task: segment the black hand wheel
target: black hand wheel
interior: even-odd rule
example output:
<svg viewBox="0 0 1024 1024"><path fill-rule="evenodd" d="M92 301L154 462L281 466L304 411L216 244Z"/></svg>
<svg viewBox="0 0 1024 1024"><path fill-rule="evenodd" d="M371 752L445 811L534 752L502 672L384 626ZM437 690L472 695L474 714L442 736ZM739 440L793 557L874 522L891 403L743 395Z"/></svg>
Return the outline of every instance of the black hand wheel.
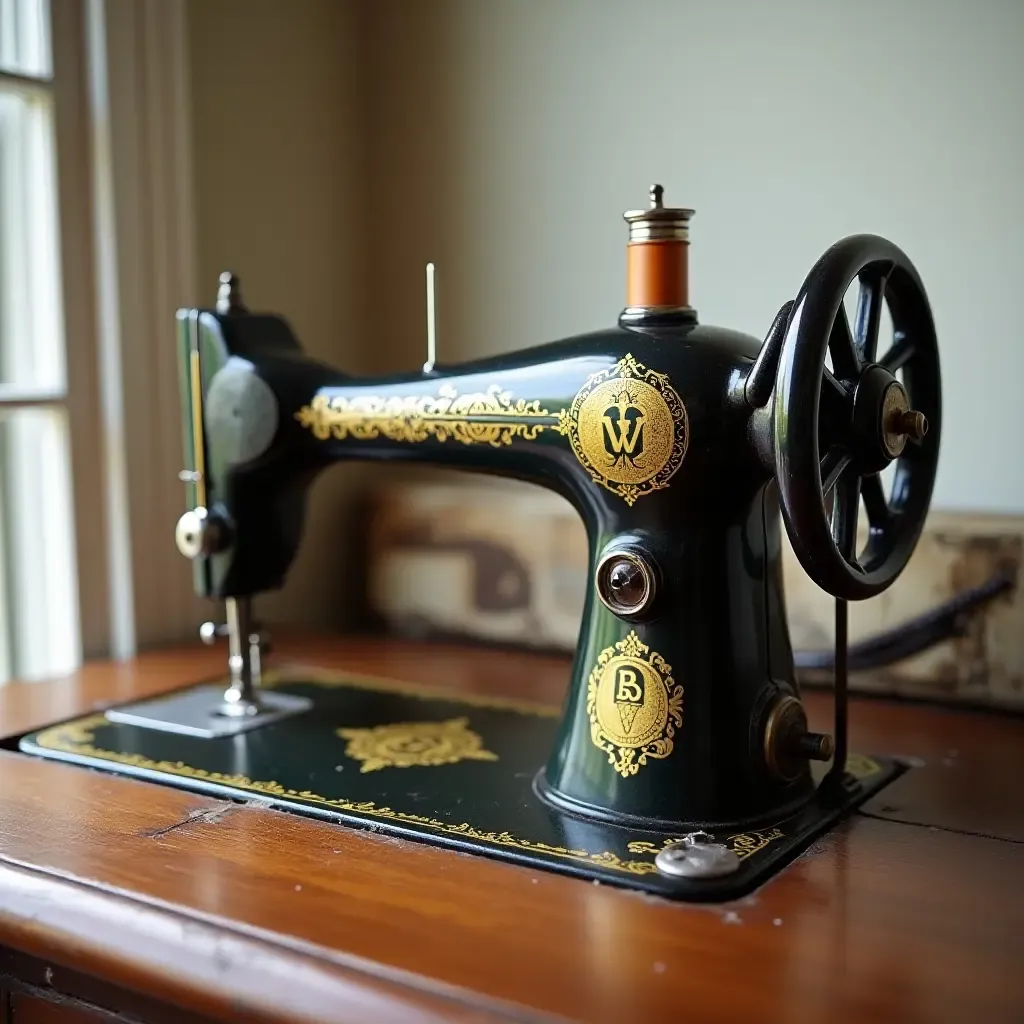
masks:
<svg viewBox="0 0 1024 1024"><path fill-rule="evenodd" d="M795 553L813 582L837 598L859 601L882 592L895 580L911 556L925 522L935 479L941 424L941 387L937 341L926 292L913 265L899 248L877 235L847 237L830 248L811 269L794 303L776 377L773 412L776 471L781 507ZM881 302L887 303L893 327L893 340L878 356ZM855 324L852 332L842 299L855 278L860 282ZM867 545L857 552L857 526L862 496L869 526ZM888 499L879 473L895 460L897 466ZM825 366L826 351L832 356L832 372ZM903 384L894 376L902 369Z"/></svg>

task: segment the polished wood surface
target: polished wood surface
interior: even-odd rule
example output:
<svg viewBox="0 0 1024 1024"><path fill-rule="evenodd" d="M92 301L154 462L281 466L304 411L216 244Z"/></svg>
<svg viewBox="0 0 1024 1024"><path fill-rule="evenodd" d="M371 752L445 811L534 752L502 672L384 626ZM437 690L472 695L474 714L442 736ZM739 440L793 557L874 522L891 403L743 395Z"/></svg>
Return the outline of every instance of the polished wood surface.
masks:
<svg viewBox="0 0 1024 1024"><path fill-rule="evenodd" d="M287 815L252 804L235 804L8 752L0 755L0 944L213 1020L573 1020L618 1023L649 1020L1012 1021L1024 1020L1024 846L1019 841L1024 803L1015 786L1024 769L1024 720L870 700L856 700L852 708L853 749L902 754L919 765L758 892L724 907L691 906ZM285 644L275 664L294 660L448 688L558 702L569 671L564 659L412 644L306 640ZM220 674L223 651L198 650L146 656L124 666L93 666L67 681L0 688L0 732L8 736L108 704ZM828 725L828 698L811 693L807 700L815 726Z"/></svg>

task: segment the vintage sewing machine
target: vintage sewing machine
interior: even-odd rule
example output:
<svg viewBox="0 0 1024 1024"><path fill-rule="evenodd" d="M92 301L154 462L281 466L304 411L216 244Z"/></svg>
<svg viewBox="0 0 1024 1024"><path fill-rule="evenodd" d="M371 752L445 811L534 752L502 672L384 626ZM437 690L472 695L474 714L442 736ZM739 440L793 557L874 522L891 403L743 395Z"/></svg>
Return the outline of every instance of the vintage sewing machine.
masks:
<svg viewBox="0 0 1024 1024"><path fill-rule="evenodd" d="M853 808L906 768L880 751L850 754L846 741L846 602L878 595L894 581L913 552L929 506L940 444L940 377L936 335L923 284L906 254L882 237L846 237L823 254L762 340L700 323L687 295L689 209L668 208L655 185L649 208L628 213L627 302L616 327L456 367L428 363L417 373L361 381L307 358L283 318L248 312L233 278L225 275L215 309L179 311L188 509L177 524L177 547L192 561L198 593L226 603L226 626L205 626L206 639L227 636L229 684L210 683L34 734L21 741L24 750L240 800L257 795L291 811L694 901L733 898L771 876ZM301 542L306 486L338 460L362 458L438 464L519 478L556 490L575 505L588 530L592 569L568 695L562 714L505 700L464 699L368 678L269 672L250 607L253 596L281 586ZM810 732L795 678L779 567L782 519L803 569L836 600L836 713L832 735ZM879 347L882 302L888 304L894 336ZM843 298L856 281L860 293L851 323ZM862 501L869 527L862 546L857 527ZM879 474L895 463L889 495Z"/></svg>

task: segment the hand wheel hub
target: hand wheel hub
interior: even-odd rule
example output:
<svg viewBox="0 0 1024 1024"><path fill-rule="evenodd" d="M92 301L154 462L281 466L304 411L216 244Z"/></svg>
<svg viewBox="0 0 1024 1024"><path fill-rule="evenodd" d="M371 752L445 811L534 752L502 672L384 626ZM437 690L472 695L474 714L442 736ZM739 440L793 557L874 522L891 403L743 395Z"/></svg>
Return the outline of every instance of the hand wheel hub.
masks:
<svg viewBox="0 0 1024 1024"><path fill-rule="evenodd" d="M922 413L911 409L907 392L893 374L880 364L872 364L865 369L855 391L852 422L854 437L852 448L863 473L873 473L881 471L892 461L902 455L908 441L920 442L928 431L927 417Z"/></svg>

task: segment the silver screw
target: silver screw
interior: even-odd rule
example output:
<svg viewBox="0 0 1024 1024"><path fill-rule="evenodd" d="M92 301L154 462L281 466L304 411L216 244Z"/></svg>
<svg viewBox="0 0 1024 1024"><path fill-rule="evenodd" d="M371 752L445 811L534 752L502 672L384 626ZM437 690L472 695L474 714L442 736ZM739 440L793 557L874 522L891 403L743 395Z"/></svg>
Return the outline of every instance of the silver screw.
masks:
<svg viewBox="0 0 1024 1024"><path fill-rule="evenodd" d="M740 858L728 847L721 843L696 841L696 834L663 848L655 857L655 865L658 870L667 876L700 879L719 877L733 873L739 868Z"/></svg>

